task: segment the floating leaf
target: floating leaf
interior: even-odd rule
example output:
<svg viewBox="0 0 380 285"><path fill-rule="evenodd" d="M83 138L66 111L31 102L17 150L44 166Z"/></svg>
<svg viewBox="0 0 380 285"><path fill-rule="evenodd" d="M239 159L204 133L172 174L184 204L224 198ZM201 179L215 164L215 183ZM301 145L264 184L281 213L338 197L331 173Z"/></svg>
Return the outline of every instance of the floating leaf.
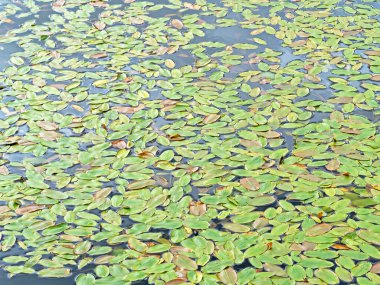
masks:
<svg viewBox="0 0 380 285"><path fill-rule="evenodd" d="M233 268L229 267L230 268L225 269L219 273L217 275L220 281L224 284L236 284L238 277L237 279L237 274L235 270Z"/></svg>
<svg viewBox="0 0 380 285"><path fill-rule="evenodd" d="M328 232L332 229L332 226L329 224L325 223L321 223L313 226L306 231L306 235L309 236L317 236L322 235Z"/></svg>
<svg viewBox="0 0 380 285"><path fill-rule="evenodd" d="M181 20L177 19L173 19L171 22L171 25L177 29L182 29L184 26Z"/></svg>
<svg viewBox="0 0 380 285"><path fill-rule="evenodd" d="M319 278L328 284L339 284L339 279L336 274L332 271L328 269L317 269L315 272L315 276Z"/></svg>
<svg viewBox="0 0 380 285"><path fill-rule="evenodd" d="M37 211L45 208L45 206L43 205L37 205L34 204L30 205L18 208L15 212L19 215L23 215L29 213Z"/></svg>
<svg viewBox="0 0 380 285"><path fill-rule="evenodd" d="M173 263L177 265L179 267L188 270L195 270L199 267L198 266L195 261L191 259L186 256L182 255L175 255L173 259Z"/></svg>
<svg viewBox="0 0 380 285"><path fill-rule="evenodd" d="M230 223L227 223L223 224L223 227L230 231L235 232L246 232L250 231L250 227L238 224Z"/></svg>
<svg viewBox="0 0 380 285"><path fill-rule="evenodd" d="M259 189L260 185L258 181L255 179L251 177L249 178L244 178L240 180L241 185L247 189L248 190L255 190Z"/></svg>

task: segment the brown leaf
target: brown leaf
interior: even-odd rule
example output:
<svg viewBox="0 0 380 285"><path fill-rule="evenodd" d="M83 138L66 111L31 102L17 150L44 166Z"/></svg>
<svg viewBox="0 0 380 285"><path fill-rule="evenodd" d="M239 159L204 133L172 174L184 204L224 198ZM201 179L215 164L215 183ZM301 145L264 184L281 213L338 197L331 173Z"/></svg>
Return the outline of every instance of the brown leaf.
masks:
<svg viewBox="0 0 380 285"><path fill-rule="evenodd" d="M378 263L373 264L371 270L369 271L376 274L380 274L380 262L376 262Z"/></svg>
<svg viewBox="0 0 380 285"><path fill-rule="evenodd" d="M10 208L7 206L0 206L0 214L6 213L6 212L10 211Z"/></svg>
<svg viewBox="0 0 380 285"><path fill-rule="evenodd" d="M265 138L271 139L273 138L277 138L281 137L281 133L274 131L271 130L267 132L262 134Z"/></svg>
<svg viewBox="0 0 380 285"><path fill-rule="evenodd" d="M332 229L332 226L330 224L322 223L313 226L306 231L306 236L317 236L322 235L328 232Z"/></svg>
<svg viewBox="0 0 380 285"><path fill-rule="evenodd" d="M178 29L182 29L184 26L182 22L183 21L181 21L178 19L174 19L171 21L171 25L176 28Z"/></svg>
<svg viewBox="0 0 380 285"><path fill-rule="evenodd" d="M376 75L373 75L371 78L371 80L376 81L380 81L380 74Z"/></svg>
<svg viewBox="0 0 380 285"><path fill-rule="evenodd" d="M349 36L353 36L358 34L362 31L360 30L353 30L351 31L347 31L343 32L344 37Z"/></svg>
<svg viewBox="0 0 380 285"><path fill-rule="evenodd" d="M249 140L241 139L240 142L240 144L248 148L251 147L261 148L262 147L262 143L259 141L253 140Z"/></svg>
<svg viewBox="0 0 380 285"><path fill-rule="evenodd" d="M175 105L179 102L177 100L165 99L166 100L162 100L161 103L165 106L171 105Z"/></svg>
<svg viewBox="0 0 380 285"><path fill-rule="evenodd" d="M61 7L65 4L65 0L59 0L55 1L53 4L52 2L52 7L56 8L60 8Z"/></svg>
<svg viewBox="0 0 380 285"><path fill-rule="evenodd" d="M176 255L186 252L191 252L192 250L188 248L180 246L173 246L170 248L170 252L174 255Z"/></svg>
<svg viewBox="0 0 380 285"><path fill-rule="evenodd" d="M173 134L175 135L170 135L169 138L170 140L175 141L180 141L186 139L184 138L180 135L178 134Z"/></svg>
<svg viewBox="0 0 380 285"><path fill-rule="evenodd" d="M100 190L99 190L94 193L93 196L94 200L100 200L105 198L112 192L112 188L105 188Z"/></svg>
<svg viewBox="0 0 380 285"><path fill-rule="evenodd" d="M199 267L198 266L195 261L186 256L182 255L175 255L173 259L173 263L177 266L184 269L189 270L195 270Z"/></svg>
<svg viewBox="0 0 380 285"><path fill-rule="evenodd" d="M127 75L126 79L125 77L123 81L127 83L133 82L134 78L133 80L133 77L128 77Z"/></svg>
<svg viewBox="0 0 380 285"><path fill-rule="evenodd" d="M79 237L70 235L63 234L59 236L61 240L62 239L68 241L74 242L78 242L83 241L83 239Z"/></svg>
<svg viewBox="0 0 380 285"><path fill-rule="evenodd" d="M40 132L38 135L39 137L48 141L53 141L58 139L58 138L62 137L62 134L59 133L55 131L43 131L45 132Z"/></svg>
<svg viewBox="0 0 380 285"><path fill-rule="evenodd" d="M186 3L183 3L183 6L189 9L194 10L198 10L202 7L201 6L197 4L193 4L188 2L184 2Z"/></svg>
<svg viewBox="0 0 380 285"><path fill-rule="evenodd" d="M18 113L16 111L12 111L12 112L6 107L1 107L0 110L8 116Z"/></svg>
<svg viewBox="0 0 380 285"><path fill-rule="evenodd" d="M373 51L369 51L363 52L367 55L374 56L379 56L380 55L380 51L371 50Z"/></svg>
<svg viewBox="0 0 380 285"><path fill-rule="evenodd" d="M301 174L299 177L309 181L315 182L319 182L323 180L323 179L319 177L312 174L308 174L310 173L306 174Z"/></svg>
<svg viewBox="0 0 380 285"><path fill-rule="evenodd" d="M99 30L103 30L106 26L106 25L105 23L100 21L96 21L93 25L95 25L93 26Z"/></svg>
<svg viewBox="0 0 380 285"><path fill-rule="evenodd" d="M115 257L115 255L102 255L94 259L93 263L98 265L101 264L109 264L111 259L114 259Z"/></svg>
<svg viewBox="0 0 380 285"><path fill-rule="evenodd" d="M335 171L335 170L339 169L340 165L340 164L339 160L335 159L331 159L333 160L330 160L328 164L324 167L327 167L325 168L331 171Z"/></svg>
<svg viewBox="0 0 380 285"><path fill-rule="evenodd" d="M237 282L237 274L235 270L231 267L225 269L224 270L217 274L218 279L224 284L230 285L232 284L236 284Z"/></svg>
<svg viewBox="0 0 380 285"><path fill-rule="evenodd" d="M211 114L207 116L203 119L203 123L205 124L209 124L212 123L216 121L220 118L220 115L216 114Z"/></svg>
<svg viewBox="0 0 380 285"><path fill-rule="evenodd" d="M150 158L155 156L155 154L147 150L144 150L140 152L137 154L140 158Z"/></svg>
<svg viewBox="0 0 380 285"><path fill-rule="evenodd" d="M311 149L304 149L294 150L293 153L294 156L305 158L305 157L309 157L315 154L316 154L316 153L315 149L309 148Z"/></svg>
<svg viewBox="0 0 380 285"><path fill-rule="evenodd" d="M341 128L341 132L351 134L360 134L361 132L361 131L353 129L347 128Z"/></svg>
<svg viewBox="0 0 380 285"><path fill-rule="evenodd" d="M46 81L40 78L34 78L32 81L33 85L40 87L46 86Z"/></svg>
<svg viewBox="0 0 380 285"><path fill-rule="evenodd" d="M56 83L58 84L51 84L50 86L54 87L58 89L64 89L66 86L66 84Z"/></svg>
<svg viewBox="0 0 380 285"><path fill-rule="evenodd" d="M0 175L8 175L9 173L9 171L7 167L3 165L1 166L0 167Z"/></svg>
<svg viewBox="0 0 380 285"><path fill-rule="evenodd" d="M268 219L264 218L261 218L261 217L257 219L252 223L252 227L255 229L260 229L266 227L269 223Z"/></svg>
<svg viewBox="0 0 380 285"><path fill-rule="evenodd" d="M338 111L333 111L330 115L330 120L339 122L344 121L344 117L342 113Z"/></svg>
<svg viewBox="0 0 380 285"><path fill-rule="evenodd" d="M206 204L205 204L201 202L191 202L190 207L190 213L197 216L200 216L206 213L207 208Z"/></svg>
<svg viewBox="0 0 380 285"><path fill-rule="evenodd" d="M52 122L42 121L38 121L36 124L41 128L47 131L53 131L58 129L58 125L56 123Z"/></svg>
<svg viewBox="0 0 380 285"><path fill-rule="evenodd" d="M299 40L295 41L288 45L291 47L295 47L302 46L306 44L307 40Z"/></svg>
<svg viewBox="0 0 380 285"><path fill-rule="evenodd" d="M304 249L304 248L301 244L295 243L294 243L290 246L290 250L293 251L303 251Z"/></svg>
<svg viewBox="0 0 380 285"><path fill-rule="evenodd" d="M315 75L307 74L306 73L305 78L306 78L311 81L316 83L321 82L321 78Z"/></svg>
<svg viewBox="0 0 380 285"><path fill-rule="evenodd" d="M188 279L182 278L177 278L165 283L165 285L170 285L185 284L187 280Z"/></svg>
<svg viewBox="0 0 380 285"><path fill-rule="evenodd" d="M101 1L92 1L94 2L90 2L89 4L95 7L107 7L108 5L108 3Z"/></svg>
<svg viewBox="0 0 380 285"><path fill-rule="evenodd" d="M260 184L259 183L255 178L249 177L250 178L246 178L240 179L240 184L248 190L256 190L260 188Z"/></svg>
<svg viewBox="0 0 380 285"><path fill-rule="evenodd" d="M127 143L125 141L121 140L117 140L112 142L112 146L119 149L123 149L127 148Z"/></svg>
<svg viewBox="0 0 380 285"><path fill-rule="evenodd" d="M45 207L44 205L40 205L32 204L33 205L24 206L26 207L21 207L15 210L16 214L21 215L22 215L33 212L46 208Z"/></svg>
<svg viewBox="0 0 380 285"><path fill-rule="evenodd" d="M129 17L129 19L131 23L131 24L135 25L139 25L144 24L145 21L143 19L136 17Z"/></svg>
<svg viewBox="0 0 380 285"><path fill-rule="evenodd" d="M350 103L353 101L353 97L349 97L341 96L343 97L332 98L334 99L329 99L328 102L336 104L335 103L343 104Z"/></svg>
<svg viewBox="0 0 380 285"><path fill-rule="evenodd" d="M107 57L107 53L106 52L102 52L100 53L93 54L89 57L93 59L103 58Z"/></svg>
<svg viewBox="0 0 380 285"><path fill-rule="evenodd" d="M167 106L163 107L162 106L161 111L167 112L165 111L169 111L174 108L175 108L175 105L169 105Z"/></svg>
<svg viewBox="0 0 380 285"><path fill-rule="evenodd" d="M154 175L152 178L156 181L158 185L165 187L169 186L169 182L168 181L165 177L161 176Z"/></svg>
<svg viewBox="0 0 380 285"><path fill-rule="evenodd" d="M188 166L186 167L186 171L189 175L190 174L197 172L199 169L199 167L195 166Z"/></svg>
<svg viewBox="0 0 380 285"><path fill-rule="evenodd" d="M175 52L177 47L177 50L178 48L178 47L173 46L170 48L165 47L161 46L159 47L153 52L157 55L162 55L166 53L169 53L170 54Z"/></svg>
<svg viewBox="0 0 380 285"><path fill-rule="evenodd" d="M61 54L57 51L51 51L51 55L56 59L61 57Z"/></svg>
<svg viewBox="0 0 380 285"><path fill-rule="evenodd" d="M119 106L117 106L113 107L113 109L120 113L128 114L132 114L145 108L145 105L142 103L135 107Z"/></svg>
<svg viewBox="0 0 380 285"><path fill-rule="evenodd" d="M342 244L335 244L331 246L332 248L340 250L350 250L351 248L346 245Z"/></svg>
<svg viewBox="0 0 380 285"><path fill-rule="evenodd" d="M316 244L311 242L303 242L302 245L304 249L304 251L311 251L315 249L316 248Z"/></svg>
<svg viewBox="0 0 380 285"><path fill-rule="evenodd" d="M80 112L83 112L84 110L81 106L73 104L72 107L74 109Z"/></svg>
<svg viewBox="0 0 380 285"><path fill-rule="evenodd" d="M2 15L1 17L0 15L0 22L9 23L13 23L14 21L10 19L6 18Z"/></svg>

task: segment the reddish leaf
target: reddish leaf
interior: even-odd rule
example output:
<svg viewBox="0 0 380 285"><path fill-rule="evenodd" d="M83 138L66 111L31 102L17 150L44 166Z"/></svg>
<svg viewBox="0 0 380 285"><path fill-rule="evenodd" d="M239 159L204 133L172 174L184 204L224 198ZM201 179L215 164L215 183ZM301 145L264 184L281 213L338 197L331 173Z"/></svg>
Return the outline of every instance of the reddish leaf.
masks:
<svg viewBox="0 0 380 285"><path fill-rule="evenodd" d="M350 250L351 248L346 245L342 244L335 244L331 246L332 248L340 250Z"/></svg>
<svg viewBox="0 0 380 285"><path fill-rule="evenodd" d="M59 0L55 1L53 4L52 2L52 7L56 8L60 8L61 7L65 4L65 0Z"/></svg>
<svg viewBox="0 0 380 285"><path fill-rule="evenodd" d="M123 149L127 148L127 143L125 141L121 140L117 140L112 142L112 146L119 149Z"/></svg>
<svg viewBox="0 0 380 285"><path fill-rule="evenodd" d="M205 214L207 209L206 204L205 204L201 202L191 202L190 207L190 213L197 216L201 216L201 215Z"/></svg>
<svg viewBox="0 0 380 285"><path fill-rule="evenodd" d="M260 185L258 181L255 179L251 177L247 178L244 178L240 180L240 184L248 190L255 190L259 189Z"/></svg>
<svg viewBox="0 0 380 285"><path fill-rule="evenodd" d="M3 165L4 166L0 166L0 175L8 175L9 173L9 171L7 167Z"/></svg>
<svg viewBox="0 0 380 285"><path fill-rule="evenodd" d="M104 58L107 57L107 53L105 52L100 52L102 53L97 53L90 56L90 58L96 59L100 58Z"/></svg>
<svg viewBox="0 0 380 285"><path fill-rule="evenodd" d="M181 21L178 19L174 19L171 21L171 25L176 28L178 29L182 29L184 26L182 22L183 21Z"/></svg>
<svg viewBox="0 0 380 285"><path fill-rule="evenodd" d="M216 121L220 118L220 115L215 114L211 114L207 116L203 119L203 123L205 124L209 124L212 123Z"/></svg>
<svg viewBox="0 0 380 285"><path fill-rule="evenodd" d="M41 128L48 131L54 131L54 130L58 129L58 125L56 123L52 122L42 121L38 121L36 124Z"/></svg>
<svg viewBox="0 0 380 285"><path fill-rule="evenodd" d="M38 210L44 209L46 207L43 205L39 205L31 204L33 205L24 206L26 207L21 207L15 210L16 214L21 215L25 215L23 214L34 212Z"/></svg>
<svg viewBox="0 0 380 285"><path fill-rule="evenodd" d="M106 26L106 24L104 22L98 21L93 24L95 28L97 28L99 30L103 30Z"/></svg>
<svg viewBox="0 0 380 285"><path fill-rule="evenodd" d="M328 164L326 165L326 169L331 170L329 171L334 171L338 169L340 167L340 163L339 160L335 159L331 159L333 160L330 160Z"/></svg>
<svg viewBox="0 0 380 285"><path fill-rule="evenodd" d="M113 107L113 109L120 113L128 114L132 114L143 109L144 109L145 105L142 103L135 107L119 106L117 106Z"/></svg>
<svg viewBox="0 0 380 285"><path fill-rule="evenodd" d="M328 232L332 229L332 226L329 224L325 223L321 223L313 226L306 231L306 236L317 236L322 235Z"/></svg>

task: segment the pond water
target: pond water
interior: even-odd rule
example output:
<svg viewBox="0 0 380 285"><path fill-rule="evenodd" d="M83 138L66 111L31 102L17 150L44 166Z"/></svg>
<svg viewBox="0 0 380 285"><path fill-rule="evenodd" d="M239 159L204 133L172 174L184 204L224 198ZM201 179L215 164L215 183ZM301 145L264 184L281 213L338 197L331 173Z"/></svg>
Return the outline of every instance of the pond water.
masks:
<svg viewBox="0 0 380 285"><path fill-rule="evenodd" d="M376 1L339 1L164 0L154 1L128 0L0 0L0 284L76 284L80 285L125 284L367 284L380 284L380 216L380 4Z"/></svg>

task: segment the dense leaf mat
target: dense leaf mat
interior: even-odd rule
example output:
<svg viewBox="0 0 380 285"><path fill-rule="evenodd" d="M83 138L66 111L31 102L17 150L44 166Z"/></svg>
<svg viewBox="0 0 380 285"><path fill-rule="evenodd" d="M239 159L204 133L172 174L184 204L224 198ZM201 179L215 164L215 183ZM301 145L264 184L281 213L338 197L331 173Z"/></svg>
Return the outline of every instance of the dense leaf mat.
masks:
<svg viewBox="0 0 380 285"><path fill-rule="evenodd" d="M380 284L380 206L380 135L379 131L380 51L380 6L377 1L299 0L145 1L135 0L26 0L22 1L0 1L0 46L1 50L0 97L0 222L1 267L10 275L25 274L62 278L75 275L77 285L128 284L136 281L154 284L358 284L363 285Z"/></svg>

